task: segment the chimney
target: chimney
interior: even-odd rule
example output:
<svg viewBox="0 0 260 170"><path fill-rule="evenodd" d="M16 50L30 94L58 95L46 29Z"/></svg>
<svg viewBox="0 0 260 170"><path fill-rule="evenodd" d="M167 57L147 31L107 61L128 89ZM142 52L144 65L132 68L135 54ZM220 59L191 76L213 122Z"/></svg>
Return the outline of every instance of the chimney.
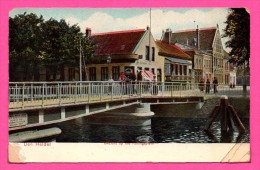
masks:
<svg viewBox="0 0 260 170"><path fill-rule="evenodd" d="M86 28L85 32L86 30L86 37L90 37L91 35L91 28L87 27Z"/></svg>
<svg viewBox="0 0 260 170"><path fill-rule="evenodd" d="M162 35L160 40L163 41L164 41L165 32L166 31L162 30Z"/></svg>
<svg viewBox="0 0 260 170"><path fill-rule="evenodd" d="M166 33L165 33L167 37L166 38L166 42L170 44L171 44L172 34L172 30L169 28L167 28L166 31Z"/></svg>
<svg viewBox="0 0 260 170"><path fill-rule="evenodd" d="M198 26L197 24L196 35L197 40L196 45L196 46L199 51L200 47L199 35L199 31Z"/></svg>

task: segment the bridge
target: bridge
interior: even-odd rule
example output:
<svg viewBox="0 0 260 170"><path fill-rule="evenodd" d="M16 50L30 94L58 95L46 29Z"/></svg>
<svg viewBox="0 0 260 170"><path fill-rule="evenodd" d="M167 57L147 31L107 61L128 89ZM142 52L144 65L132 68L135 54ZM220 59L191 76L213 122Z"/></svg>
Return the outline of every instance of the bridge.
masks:
<svg viewBox="0 0 260 170"><path fill-rule="evenodd" d="M229 96L240 95L245 95L242 87L231 88L226 85L218 85L218 93L214 94L212 89L210 94L205 94L205 91L201 91L199 84L184 83L180 84L165 82L156 83L150 82L125 82L113 81L77 82L73 82L9 82L9 131L17 130L32 127L56 123L106 111L116 109L133 105L140 104L149 111L149 105L166 104L174 104L197 103L198 105L202 103L205 97L210 96L217 96L225 94ZM142 105L144 104L148 105L148 110L147 107ZM248 86L248 91L250 90Z"/></svg>

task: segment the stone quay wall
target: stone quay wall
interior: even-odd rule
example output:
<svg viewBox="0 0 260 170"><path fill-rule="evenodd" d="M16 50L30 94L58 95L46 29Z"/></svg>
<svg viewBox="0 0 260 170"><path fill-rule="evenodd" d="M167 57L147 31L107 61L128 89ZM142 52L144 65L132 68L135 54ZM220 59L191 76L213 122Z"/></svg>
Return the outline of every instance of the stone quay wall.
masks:
<svg viewBox="0 0 260 170"><path fill-rule="evenodd" d="M194 118L199 117L203 118L204 117L208 117L209 115L213 110L215 106L220 104L220 96L209 96L205 97L203 106L199 109L195 106L198 104L191 104L193 103L185 104L172 104L151 106L151 111L155 112L155 116L174 117L181 117ZM250 101L249 97L230 97L229 96L228 101L234 108L238 114L240 118L249 118L250 106Z"/></svg>

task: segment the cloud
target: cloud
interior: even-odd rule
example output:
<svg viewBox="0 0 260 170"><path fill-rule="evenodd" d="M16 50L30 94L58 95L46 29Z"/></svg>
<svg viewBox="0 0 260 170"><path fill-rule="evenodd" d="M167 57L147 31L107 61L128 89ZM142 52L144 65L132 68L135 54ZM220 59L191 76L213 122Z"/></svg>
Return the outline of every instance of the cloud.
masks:
<svg viewBox="0 0 260 170"><path fill-rule="evenodd" d="M198 24L199 28L212 27L216 26L218 23L221 34L223 34L222 30L226 27L224 23L226 19L228 12L226 8L214 8L207 10L201 10L197 9L183 10L183 12L177 11L173 9L165 9L152 9L151 18L152 18L151 23L152 33L155 39L160 39L162 34L162 30L169 28L173 31L189 29L194 29ZM96 12L94 13L84 20L79 20L72 16L65 19L72 25L78 23L83 33L86 27L90 27L93 33L110 32L110 31L125 30L133 29L146 28L150 23L150 15L148 10L146 13L128 18L124 19L119 17L114 17L104 12ZM228 39L223 39L223 45L227 40Z"/></svg>

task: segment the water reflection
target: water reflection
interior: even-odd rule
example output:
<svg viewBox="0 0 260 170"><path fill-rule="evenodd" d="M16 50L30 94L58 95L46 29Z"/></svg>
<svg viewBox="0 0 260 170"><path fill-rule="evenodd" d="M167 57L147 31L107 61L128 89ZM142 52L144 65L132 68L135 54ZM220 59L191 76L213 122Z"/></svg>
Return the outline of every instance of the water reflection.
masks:
<svg viewBox="0 0 260 170"><path fill-rule="evenodd" d="M107 142L124 143L138 143L142 142L149 143L239 143L237 142L246 143L250 141L248 130L244 134L240 134L236 128L232 131L230 131L226 134L221 133L221 126L220 121L213 122L209 131L205 132L204 129L207 119L205 118L186 118L164 117L155 117L143 119L134 119L120 118L117 116L106 118L100 115L100 118L93 116L95 117L86 117L60 123L43 127L41 128L58 127L62 130L62 134L56 137L56 142L80 142L103 143ZM247 130L249 127L248 119L241 119ZM46 139L40 139L36 142L46 141Z"/></svg>

